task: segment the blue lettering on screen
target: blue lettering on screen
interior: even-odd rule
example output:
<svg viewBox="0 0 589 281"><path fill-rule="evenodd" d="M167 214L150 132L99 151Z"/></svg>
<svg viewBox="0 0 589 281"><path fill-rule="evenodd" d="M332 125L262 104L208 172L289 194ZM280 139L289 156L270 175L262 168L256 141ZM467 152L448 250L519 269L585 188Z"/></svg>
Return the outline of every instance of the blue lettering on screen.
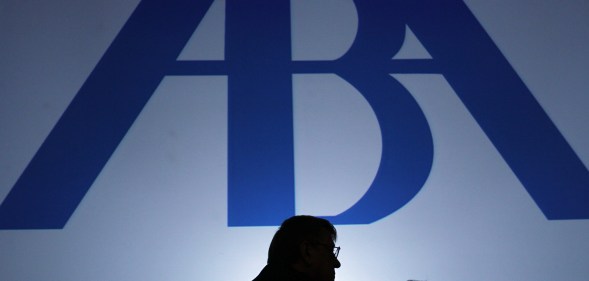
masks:
<svg viewBox="0 0 589 281"><path fill-rule="evenodd" d="M63 228L163 78L169 75L225 75L228 80L228 226L279 225L284 218L295 214L292 91L292 73L333 73L348 81L365 97L375 113L381 129L383 148L380 165L372 185L359 201L342 213L328 218L337 224L367 224L385 217L409 202L423 186L432 166L433 142L429 126L421 109L411 95L390 73L437 73L443 75L526 189L544 215L550 220L589 219L589 172L467 7L462 1L356 1L359 23L357 36L349 51L339 59L331 61L291 61L290 5L288 0L228 0L226 4L226 59L222 61L177 61L178 57L213 1L184 1L142 0L0 206L0 229L58 229ZM427 60L390 60L403 44L405 25L410 27L433 57Z"/></svg>

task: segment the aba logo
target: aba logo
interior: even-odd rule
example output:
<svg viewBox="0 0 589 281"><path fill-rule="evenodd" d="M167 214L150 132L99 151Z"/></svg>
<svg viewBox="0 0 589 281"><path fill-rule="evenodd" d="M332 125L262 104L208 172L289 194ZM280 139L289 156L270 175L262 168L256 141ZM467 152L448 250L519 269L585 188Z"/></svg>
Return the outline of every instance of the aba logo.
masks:
<svg viewBox="0 0 589 281"><path fill-rule="evenodd" d="M546 217L553 220L589 218L589 172L463 2L458 0L438 1L355 1L359 22L355 41L341 58L329 61L291 61L290 4L288 0L226 0L225 61L177 61L178 57L213 1L180 1L144 0L138 6L75 97L61 118L0 206L0 229L62 229L163 78L169 75L223 75L228 77L228 226L276 225L295 212L292 89L292 75L302 73L329 73L337 75L358 89L372 107L380 126L383 146L380 165L370 188L353 206L330 220L338 224L364 224L373 222L394 212L412 199L422 187L431 169L433 156L433 141L429 126L421 109L408 91L390 73L434 73L443 75ZM429 60L391 60L403 44L406 25L410 27L431 55Z"/></svg>

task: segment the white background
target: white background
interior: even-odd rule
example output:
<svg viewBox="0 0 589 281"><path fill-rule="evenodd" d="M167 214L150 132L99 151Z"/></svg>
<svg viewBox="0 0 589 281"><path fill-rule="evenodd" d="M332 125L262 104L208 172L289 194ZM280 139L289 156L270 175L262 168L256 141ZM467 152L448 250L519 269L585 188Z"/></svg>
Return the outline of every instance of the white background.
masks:
<svg viewBox="0 0 589 281"><path fill-rule="evenodd" d="M227 77L166 77L99 176L63 230L0 230L0 280L252 280L265 263L267 247L276 227L227 227L227 148ZM425 113L433 134L435 154L431 174L419 194L402 209L371 225L338 225L341 268L336 271L336 280L397 280L418 279L435 281L476 280L587 280L589 273L589 220L553 221L547 220L441 75L393 75L412 93ZM139 1L32 1L0 0L0 201L7 194ZM470 0L466 3L587 167L589 162L589 84L589 1ZM335 215L351 206L367 189L378 166L381 146L379 126L368 104L352 86L336 75L294 75L295 142L297 214ZM292 1L293 60L326 60L338 58L353 41L357 22L354 5L348 1ZM216 1L179 59L223 59L223 1ZM401 57L428 57L417 39L408 35Z"/></svg>

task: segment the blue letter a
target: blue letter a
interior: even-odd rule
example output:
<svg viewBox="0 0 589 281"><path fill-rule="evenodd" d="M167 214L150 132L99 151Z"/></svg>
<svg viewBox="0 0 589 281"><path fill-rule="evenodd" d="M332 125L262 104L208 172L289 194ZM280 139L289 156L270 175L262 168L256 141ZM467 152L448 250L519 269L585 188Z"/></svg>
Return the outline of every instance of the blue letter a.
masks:
<svg viewBox="0 0 589 281"><path fill-rule="evenodd" d="M176 59L213 1L174 1L144 0L138 6L86 81L5 199L0 207L0 229L58 229L64 226L126 133L165 75L180 71L182 66ZM196 74L206 74L212 67L200 67Z"/></svg>

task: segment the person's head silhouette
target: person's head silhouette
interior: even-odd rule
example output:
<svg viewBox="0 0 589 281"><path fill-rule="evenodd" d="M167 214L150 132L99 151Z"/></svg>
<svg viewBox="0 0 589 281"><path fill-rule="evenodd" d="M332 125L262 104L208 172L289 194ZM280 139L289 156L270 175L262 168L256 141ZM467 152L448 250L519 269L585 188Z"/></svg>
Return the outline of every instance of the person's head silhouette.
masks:
<svg viewBox="0 0 589 281"><path fill-rule="evenodd" d="M333 281L335 277L335 268L339 268L341 265L337 257L340 247L336 247L334 243L337 237L337 233L335 227L328 221L324 219L311 216L294 216L284 221L272 239L268 253L268 260L266 266L254 281L277 281L281 280L320 281Z"/></svg>

